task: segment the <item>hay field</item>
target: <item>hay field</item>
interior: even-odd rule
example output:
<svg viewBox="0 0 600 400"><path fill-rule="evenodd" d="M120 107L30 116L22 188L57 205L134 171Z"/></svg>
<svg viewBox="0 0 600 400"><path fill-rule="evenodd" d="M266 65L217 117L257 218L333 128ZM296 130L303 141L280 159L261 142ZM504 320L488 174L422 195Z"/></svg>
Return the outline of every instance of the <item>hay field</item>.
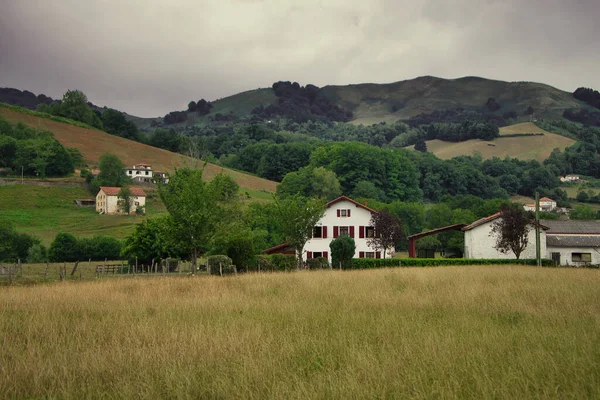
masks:
<svg viewBox="0 0 600 400"><path fill-rule="evenodd" d="M420 398L600 398L600 275L597 270L557 269L502 266L492 267L405 268L342 272L332 271L251 275L224 278L208 277L128 278L3 288L0 293L0 398L241 398L245 399Z"/></svg>
<svg viewBox="0 0 600 400"><path fill-rule="evenodd" d="M558 148L562 151L576 142L569 138L543 130L532 123L527 122L500 128L500 137L492 141L486 141L475 139L457 143L436 140L426 141L428 150L437 156L442 159L448 159L462 155L472 155L476 152L480 153L484 159L495 157L503 158L507 156L524 160L534 159L540 161L547 159L554 148ZM515 134L520 133L545 133L541 136L509 137L503 138L502 135Z"/></svg>
<svg viewBox="0 0 600 400"><path fill-rule="evenodd" d="M195 162L193 160L182 155L112 135L102 131L70 125L0 107L0 115L9 121L15 123L20 122L36 128L49 130L53 133L56 139L66 146L80 149L90 166L97 166L100 156L105 153L111 153L116 155L127 165L142 163L151 164L155 170L171 171L175 168ZM241 187L256 190L265 190L273 193L278 183L212 164L208 164L203 171L208 180L221 171L230 175Z"/></svg>

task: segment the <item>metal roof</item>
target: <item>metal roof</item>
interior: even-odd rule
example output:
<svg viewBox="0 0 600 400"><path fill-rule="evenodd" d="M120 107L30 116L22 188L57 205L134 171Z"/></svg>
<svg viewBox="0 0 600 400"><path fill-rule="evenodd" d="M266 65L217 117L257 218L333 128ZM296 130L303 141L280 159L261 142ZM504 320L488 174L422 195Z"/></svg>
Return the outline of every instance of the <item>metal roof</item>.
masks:
<svg viewBox="0 0 600 400"><path fill-rule="evenodd" d="M600 235L600 220L540 220L540 223L550 228L547 232L548 235L563 233L568 234L596 234Z"/></svg>
<svg viewBox="0 0 600 400"><path fill-rule="evenodd" d="M590 247L600 247L600 236L560 236L548 235L546 239L546 243L547 247L573 247L577 248Z"/></svg>

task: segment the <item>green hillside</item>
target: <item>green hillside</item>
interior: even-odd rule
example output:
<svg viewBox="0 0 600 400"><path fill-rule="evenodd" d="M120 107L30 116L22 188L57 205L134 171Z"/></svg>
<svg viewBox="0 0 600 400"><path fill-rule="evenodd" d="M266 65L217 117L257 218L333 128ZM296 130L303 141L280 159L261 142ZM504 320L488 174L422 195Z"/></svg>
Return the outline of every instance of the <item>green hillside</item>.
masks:
<svg viewBox="0 0 600 400"><path fill-rule="evenodd" d="M572 94L541 83L527 82L507 82L474 77L467 77L456 79L444 79L428 76L387 84L364 84L340 86L327 86L321 89L321 94L354 113L354 123L370 124L382 121L392 122L401 119L407 119L418 114L459 107L482 109L489 98L493 98L502 106L496 113L500 115L505 112L514 111L522 118L528 107L534 108L536 117L561 118L564 110L570 108L588 108L585 104L573 98Z"/></svg>
<svg viewBox="0 0 600 400"><path fill-rule="evenodd" d="M420 114L459 108L478 110L483 110L489 98L493 98L501 106L497 111L485 113L499 116L509 112L516 112L519 122L529 121L529 116L524 114L529 107L533 108L535 117L561 119L564 110L575 108L591 109L586 104L574 98L572 94L542 83L528 82L508 82L475 77L466 77L455 79L445 79L429 76L384 84L366 83L360 84L323 86L317 94L354 113L352 123L368 125L381 122L394 122L398 120L405 120ZM204 117L190 111L187 122L168 126L184 126L206 121L217 114L232 114L238 117L248 116L254 108L260 105L266 106L276 103L277 99L270 87L243 92L214 101L211 113ZM149 128L152 120L148 118L138 119L131 117L141 129Z"/></svg>

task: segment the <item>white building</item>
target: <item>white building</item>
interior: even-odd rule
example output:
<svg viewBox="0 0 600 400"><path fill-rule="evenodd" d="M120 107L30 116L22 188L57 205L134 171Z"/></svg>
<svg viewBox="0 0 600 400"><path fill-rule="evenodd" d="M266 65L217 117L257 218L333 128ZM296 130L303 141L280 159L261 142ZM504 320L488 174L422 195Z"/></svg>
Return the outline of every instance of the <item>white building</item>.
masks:
<svg viewBox="0 0 600 400"><path fill-rule="evenodd" d="M546 197L542 197L539 202L540 206L540 211L544 212L548 212L555 211L557 208L557 203L553 199ZM525 204L524 207L525 210L534 212L536 211L536 207L535 203L531 204Z"/></svg>
<svg viewBox="0 0 600 400"><path fill-rule="evenodd" d="M153 183L155 179L161 179L164 183L168 183L168 177L166 173L162 171L153 171L152 166L147 164L137 164L132 166L132 168L126 169L126 175L131 178L134 182L139 183Z"/></svg>
<svg viewBox="0 0 600 400"><path fill-rule="evenodd" d="M541 220L540 245L542 258L552 259L558 265L582 266L587 265L600 265L600 221L560 220ZM463 228L465 239L464 257L473 259L482 258L488 258L515 259L514 254L510 252L504 254L495 249L497 237L492 233L492 225L502 215L498 213L479 220ZM520 258L525 259L532 259L536 257L535 248L535 230L531 229L528 235L528 244Z"/></svg>
<svg viewBox="0 0 600 400"><path fill-rule="evenodd" d="M580 181L580 176L578 175L567 175L563 177L560 177L560 181L563 182L576 182Z"/></svg>
<svg viewBox="0 0 600 400"><path fill-rule="evenodd" d="M557 265L565 265L582 266L590 264L595 265L600 265L600 221L596 220L545 220L540 222L549 228L547 232L547 240L546 257L554 260Z"/></svg>
<svg viewBox="0 0 600 400"><path fill-rule="evenodd" d="M122 208L118 203L118 195L121 189L120 187L101 187L96 197L96 211L105 214L116 214L124 212ZM129 187L133 199L130 210L130 213L134 213L138 207L143 208L145 207L146 195L142 189L138 187Z"/></svg>
<svg viewBox="0 0 600 400"><path fill-rule="evenodd" d="M501 217L501 213L497 213L493 215L479 220L463 228L464 234L464 258L477 259L514 259L515 255L511 252L503 253L496 249L497 236L492 231L493 225L496 220ZM528 233L528 244L519 257L522 259L536 258L535 240L535 230L531 229ZM542 229L540 235L542 254L545 255L546 241L546 234L544 229Z"/></svg>
<svg viewBox="0 0 600 400"><path fill-rule="evenodd" d="M385 253L381 250L370 247L367 242L375 234L370 222L372 215L376 211L345 196L341 196L327 204L327 209L324 215L314 227L313 236L306 244L304 249L303 260L321 257L327 258L331 262L330 242L341 235L347 235L354 239L356 247L354 258L389 258L394 250L389 248ZM277 253L282 254L294 254L293 250L285 243L262 252L269 254Z"/></svg>

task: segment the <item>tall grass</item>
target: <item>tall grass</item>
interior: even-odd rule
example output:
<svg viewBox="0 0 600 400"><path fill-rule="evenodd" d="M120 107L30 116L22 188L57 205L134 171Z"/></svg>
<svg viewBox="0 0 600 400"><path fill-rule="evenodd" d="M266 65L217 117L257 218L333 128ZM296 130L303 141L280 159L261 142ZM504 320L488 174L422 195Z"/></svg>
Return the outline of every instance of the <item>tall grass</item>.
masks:
<svg viewBox="0 0 600 400"><path fill-rule="evenodd" d="M409 268L342 272L330 271L284 274L256 274L224 278L211 277L153 278L73 282L0 289L0 398L142 398L407 398L596 398L600 397L600 276L596 270L551 269L508 267Z"/></svg>

